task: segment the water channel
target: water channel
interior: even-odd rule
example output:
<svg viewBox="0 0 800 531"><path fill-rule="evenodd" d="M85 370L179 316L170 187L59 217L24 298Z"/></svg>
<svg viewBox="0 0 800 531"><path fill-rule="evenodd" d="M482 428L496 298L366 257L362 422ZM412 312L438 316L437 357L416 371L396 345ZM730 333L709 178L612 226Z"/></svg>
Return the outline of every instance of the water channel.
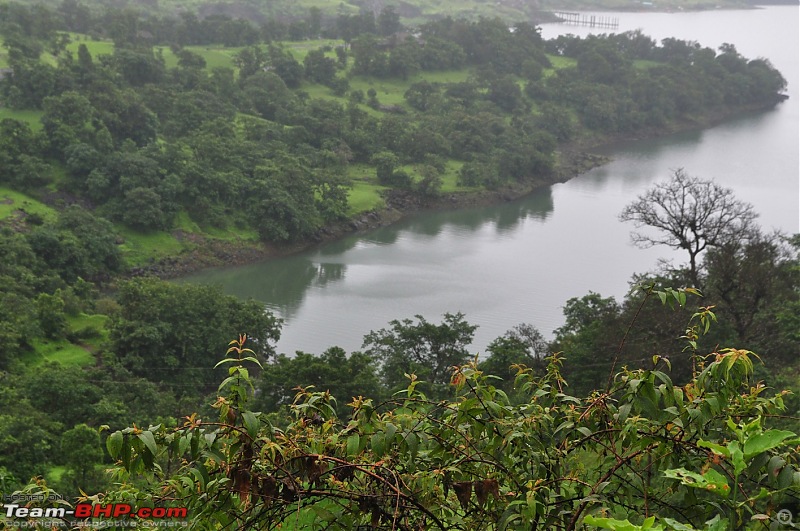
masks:
<svg viewBox="0 0 800 531"><path fill-rule="evenodd" d="M798 6L772 6L761 9L691 13L603 13L620 21L619 31L639 29L658 40L671 36L715 47L732 42L746 58L766 57L788 78L790 99L771 110L731 119L713 128L609 147L605 151L614 161L565 183L539 191L524 199L492 207L421 214L368 234L349 237L297 255L248 266L204 271L188 280L221 284L226 293L255 298L286 320L278 351L291 353L297 350L318 353L335 344L349 351L360 349L363 335L392 321L420 314L436 322L444 312L464 312L471 323L479 325L472 350L480 353L490 341L518 323L534 323L547 337L561 324L564 301L593 291L620 299L627 292L631 274L655 269L659 258L682 260L684 256L662 249L639 250L629 243L630 227L616 220L621 209L655 182L666 179L672 170L681 167L693 175L716 180L756 207L764 228L798 233L800 220L800 154L798 90ZM542 35L548 39L562 33L586 34L591 28L546 24Z"/></svg>

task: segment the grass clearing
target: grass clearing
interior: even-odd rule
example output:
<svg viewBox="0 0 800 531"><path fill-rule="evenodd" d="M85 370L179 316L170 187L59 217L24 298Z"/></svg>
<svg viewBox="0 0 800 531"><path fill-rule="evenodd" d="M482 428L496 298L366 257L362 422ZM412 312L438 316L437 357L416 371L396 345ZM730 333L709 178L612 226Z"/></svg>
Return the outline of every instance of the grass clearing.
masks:
<svg viewBox="0 0 800 531"><path fill-rule="evenodd" d="M216 68L230 68L236 70L236 66L234 62L235 57L242 48L240 47L225 47L221 45L197 45L193 46L186 46L185 49L197 54L203 58L206 62L206 70L210 71ZM167 68L174 68L178 66L178 57L169 47L161 46L155 47L156 52L160 51L164 59Z"/></svg>
<svg viewBox="0 0 800 531"><path fill-rule="evenodd" d="M380 193L388 188L378 183L376 177L374 168L364 164L353 164L348 167L347 174L352 183L352 187L348 194L348 215L355 215L359 213L376 209L383 207L385 203Z"/></svg>
<svg viewBox="0 0 800 531"><path fill-rule="evenodd" d="M57 214L54 209L22 193L0 186L0 220L16 215L17 211L22 211L29 214L37 214L48 220L54 220Z"/></svg>
<svg viewBox="0 0 800 531"><path fill-rule="evenodd" d="M251 228L244 228L232 226L225 227L227 228L207 227L203 229L203 233L215 239L230 241L240 241L256 243L260 241L260 237L257 231Z"/></svg>
<svg viewBox="0 0 800 531"><path fill-rule="evenodd" d="M145 233L123 226L116 226L117 230L124 238L124 243L120 246L126 263L131 266L140 266L168 256L179 254L192 246L188 243L178 240L173 234L163 231Z"/></svg>
<svg viewBox="0 0 800 531"><path fill-rule="evenodd" d="M259 240L258 232L254 229L248 228L241 228L233 226L221 227L201 226L197 221L193 220L185 210L181 210L176 218L175 225L175 229L180 230L186 233L212 237L216 239L230 241L251 241L255 242Z"/></svg>
<svg viewBox="0 0 800 531"><path fill-rule="evenodd" d="M480 187L465 187L458 184L459 173L463 165L463 161L451 160L447 160L446 167L444 172L442 175L442 185L441 192L446 193L471 192L480 190Z"/></svg>
<svg viewBox="0 0 800 531"><path fill-rule="evenodd" d="M27 123L34 132L42 129L41 117L44 115L43 111L37 110L21 110L11 109L4 107L0 107L0 120L8 118Z"/></svg>
<svg viewBox="0 0 800 531"><path fill-rule="evenodd" d="M81 44L85 44L89 53L92 57L94 59L101 55L113 55L114 51L114 43L110 40L93 40L90 36L76 33L70 33L71 42L65 48L77 59L78 50Z"/></svg>
<svg viewBox="0 0 800 531"><path fill-rule="evenodd" d="M84 347L70 343L67 339L53 340L38 338L32 341L33 351L25 354L21 357L21 361L27 366L36 366L50 362L57 362L65 366L84 366L94 363L94 356Z"/></svg>
<svg viewBox="0 0 800 531"><path fill-rule="evenodd" d="M351 189L348 193L348 214L353 215L372 210L382 208L385 204L383 199L380 195L382 191L388 189L384 186L363 181L355 181Z"/></svg>
<svg viewBox="0 0 800 531"><path fill-rule="evenodd" d="M203 227L190 217L187 212L182 211L177 215L173 229L167 231L141 232L122 225L116 225L117 232L124 238L124 242L120 247L126 263L130 266L142 266L171 256L175 256L192 249L198 245L191 240L193 235L231 241L258 242L260 237L255 229L230 226L223 228Z"/></svg>
<svg viewBox="0 0 800 531"><path fill-rule="evenodd" d="M81 313L75 316L67 315L67 322L70 333L78 335L80 343L89 350L93 352L99 351L103 344L109 340L109 333L106 327L108 316L99 314L91 314Z"/></svg>
<svg viewBox="0 0 800 531"><path fill-rule="evenodd" d="M310 51L316 50L322 47L329 46L334 49L338 46L344 45L344 41L340 39L315 39L317 40L299 41L286 41L282 42L283 46L290 52L295 59L302 64L305 57ZM336 59L336 53L332 50L324 55Z"/></svg>
<svg viewBox="0 0 800 531"><path fill-rule="evenodd" d="M547 56L550 61L552 65L553 70L561 69L577 65L577 60L573 58L566 57L557 55L547 54ZM544 71L552 73L552 69L548 69Z"/></svg>
<svg viewBox="0 0 800 531"><path fill-rule="evenodd" d="M418 82L425 81L432 83L456 83L466 81L472 72L468 69L426 72L419 72L405 79L381 79L363 76L354 76L350 81L350 90L361 90L366 94L371 88L376 91L378 101L383 105L397 105L408 108L404 95L411 85Z"/></svg>

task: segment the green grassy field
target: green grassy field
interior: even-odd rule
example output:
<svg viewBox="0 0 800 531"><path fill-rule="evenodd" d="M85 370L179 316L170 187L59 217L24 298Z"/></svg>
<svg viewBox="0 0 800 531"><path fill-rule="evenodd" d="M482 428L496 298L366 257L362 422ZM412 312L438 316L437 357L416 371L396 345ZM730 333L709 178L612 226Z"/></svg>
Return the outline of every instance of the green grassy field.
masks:
<svg viewBox="0 0 800 531"><path fill-rule="evenodd" d="M75 316L67 316L67 322L68 334L77 334L81 336L76 342L81 344L73 343L66 339L53 340L38 338L32 341L33 350L23 355L22 360L27 366L36 366L49 362L57 362L66 366L82 366L89 365L95 362L93 352L97 352L108 339L108 332L106 328L107 316L95 314L91 315L83 313Z"/></svg>
<svg viewBox="0 0 800 531"><path fill-rule="evenodd" d="M302 64L305 57L309 52L325 46L330 46L332 49L338 46L344 45L344 41L337 39L315 39L317 40L297 41L287 41L282 43L285 48L290 52L295 59ZM332 58L336 58L336 53L332 50L325 55Z"/></svg>
<svg viewBox="0 0 800 531"><path fill-rule="evenodd" d="M192 219L186 211L180 211L176 218L175 228L189 234L194 234L202 236L209 236L216 239L231 241L258 241L259 237L257 232L253 229L236 227L232 225L224 228L206 226L202 226Z"/></svg>
<svg viewBox="0 0 800 531"><path fill-rule="evenodd" d="M44 112L37 110L18 110L0 107L0 120L8 118L28 123L32 130L35 131L41 130L42 125L40 120Z"/></svg>
<svg viewBox="0 0 800 531"><path fill-rule="evenodd" d="M384 207L384 202L380 194L386 187L378 184L374 168L364 164L353 164L348 167L347 174L352 183L352 187L348 194L348 203L349 205L348 214L353 215Z"/></svg>
<svg viewBox="0 0 800 531"><path fill-rule="evenodd" d="M67 45L66 49L76 58L80 44L85 44L92 58L95 59L100 55L112 55L114 52L114 45L113 41L107 40L93 40L87 35L75 33L70 33L71 42Z"/></svg>
<svg viewBox="0 0 800 531"><path fill-rule="evenodd" d="M21 359L28 367L33 366L37 366L47 362L57 362L66 366L76 365L81 366L88 365L94 362L94 357L86 348L71 343L65 339L57 340L50 340L38 338L32 341L33 351L23 355Z"/></svg>
<svg viewBox="0 0 800 531"><path fill-rule="evenodd" d="M199 55L206 61L206 69L210 71L215 68L230 68L236 70L234 59L236 55L241 49L240 47L228 48L222 46L210 45L204 46L188 46L184 48ZM178 66L178 58L169 47L159 46L154 49L160 50L164 58L165 64L167 68L174 68Z"/></svg>
<svg viewBox="0 0 800 531"><path fill-rule="evenodd" d="M173 234L163 231L144 233L119 225L117 229L124 239L124 243L120 246L126 263L131 266L140 266L152 261L171 256L177 255L193 246L188 242L179 240Z"/></svg>
<svg viewBox="0 0 800 531"><path fill-rule="evenodd" d="M90 315L83 313L76 316L67 316L68 327L71 333L81 335L80 343L93 352L99 351L103 344L108 341L109 335L106 326L108 319L107 315L95 314Z"/></svg>
<svg viewBox="0 0 800 531"><path fill-rule="evenodd" d="M554 68L545 70L545 75L554 73L554 71L559 69L566 68L572 66L576 66L577 62L577 59L562 56L547 54L547 56L551 63Z"/></svg>
<svg viewBox="0 0 800 531"><path fill-rule="evenodd" d="M37 214L48 220L53 220L56 216L56 211L52 208L22 193L0 186L0 220L5 219L17 214L20 209L29 214Z"/></svg>

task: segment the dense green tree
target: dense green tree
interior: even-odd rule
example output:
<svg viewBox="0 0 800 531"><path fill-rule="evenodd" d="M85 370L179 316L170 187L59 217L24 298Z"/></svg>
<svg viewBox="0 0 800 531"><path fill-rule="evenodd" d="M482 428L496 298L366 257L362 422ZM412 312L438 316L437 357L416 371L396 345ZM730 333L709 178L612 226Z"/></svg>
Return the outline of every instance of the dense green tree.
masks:
<svg viewBox="0 0 800 531"><path fill-rule="evenodd" d="M327 85L331 84L335 77L337 69L335 60L326 56L322 49L317 49L309 52L304 59L303 63L305 70L305 77L311 81Z"/></svg>
<svg viewBox="0 0 800 531"><path fill-rule="evenodd" d="M152 279L137 279L121 284L118 297L121 312L113 318L110 328L112 350L121 363L135 374L174 387L176 394L190 393L192 385L196 390L207 388L219 374L211 370L219 358L219 353L225 351L228 338L240 334L247 334L259 359L265 359L273 353L273 344L279 337L279 321L254 301L242 302L232 297L222 295L219 289L206 286L176 285Z"/></svg>
<svg viewBox="0 0 800 531"><path fill-rule="evenodd" d="M479 367L482 372L500 377L501 381L497 382L497 387L501 388L511 397L515 391L515 378L524 367L532 369L539 373L543 372L546 364L545 358L550 355L548 343L540 332L533 326L529 324L520 324L494 340L487 347L487 357L480 362Z"/></svg>
<svg viewBox="0 0 800 531"><path fill-rule="evenodd" d="M389 55L386 73L391 76L398 77L405 79L414 74L420 69L420 65L419 60L421 47L413 41L409 41L394 48Z"/></svg>
<svg viewBox="0 0 800 531"><path fill-rule="evenodd" d="M393 153L388 151L384 151L374 155L372 158L371 163L376 166L377 177L380 182L390 182L395 171L399 163L399 158Z"/></svg>
<svg viewBox="0 0 800 531"><path fill-rule="evenodd" d="M11 476L24 483L35 476L44 474L58 451L58 435L63 429L59 423L53 421L47 413L34 407L22 396L14 383L18 376L5 372L0 372L0 466L9 472Z"/></svg>
<svg viewBox="0 0 800 531"><path fill-rule="evenodd" d="M591 292L581 298L571 298L565 303L564 310L565 324L555 331L555 340L550 350L564 353L564 371L569 380L575 392L586 392L603 386L610 372L616 349L619 345L618 334L623 328L620 317L621 308L613 298L605 298L596 293Z"/></svg>
<svg viewBox="0 0 800 531"><path fill-rule="evenodd" d="M84 492L89 493L96 492L106 486L103 475L97 469L103 459L103 451L99 433L85 424L78 424L62 434L60 440L60 449L66 469L67 478L62 478L62 484L66 484L67 488L74 493Z"/></svg>
<svg viewBox="0 0 800 531"><path fill-rule="evenodd" d="M144 51L115 47L114 55L110 57L109 61L113 67L123 78L126 82L132 86L140 86L151 83L156 84L163 80L165 73L165 67L163 58L155 55L150 50ZM105 59L110 56L102 56Z"/></svg>
<svg viewBox="0 0 800 531"><path fill-rule="evenodd" d="M749 238L732 240L720 246L709 249L703 264L707 303L713 303L720 319L732 328L731 341L751 345L771 365L778 363L794 363L799 345L797 334L785 333L791 328L782 326L799 299L800 276L796 249L787 244L780 235L766 235L756 231Z"/></svg>
<svg viewBox="0 0 800 531"><path fill-rule="evenodd" d="M441 324L430 323L418 314L415 322L410 319L394 320L390 322L390 327L371 332L365 336L363 346L365 353L377 360L381 360L381 376L386 387L392 392L404 387L408 382L404 374L415 374L423 382L426 393L433 397L445 396L450 378L450 367L464 363L471 357L467 349L471 342L477 326L468 324L461 313L454 314L446 313Z"/></svg>
<svg viewBox="0 0 800 531"><path fill-rule="evenodd" d="M348 355L341 348L331 347L319 356L298 351L292 357L282 354L264 366L259 385L259 405L266 411L276 411L291 404L297 392L297 387L313 386L313 391L328 392L342 402L335 405L338 411L347 411L347 403L354 397L367 396L379 399L384 393L376 373L377 365L375 359L357 351Z"/></svg>
<svg viewBox="0 0 800 531"><path fill-rule="evenodd" d="M49 339L62 339L67 327L66 317L64 313L64 302L60 295L57 291L53 296L42 292L36 299L36 311L40 327L45 337Z"/></svg>
<svg viewBox="0 0 800 531"><path fill-rule="evenodd" d="M298 88L303 80L304 72L303 66L295 60L291 53L271 44L268 49L269 62L273 70L285 83L289 88Z"/></svg>
<svg viewBox="0 0 800 531"><path fill-rule="evenodd" d="M384 76L387 70L387 55L379 49L377 38L373 35L368 33L360 36L351 43L351 52L354 61L352 70L355 74L368 75L379 77Z"/></svg>

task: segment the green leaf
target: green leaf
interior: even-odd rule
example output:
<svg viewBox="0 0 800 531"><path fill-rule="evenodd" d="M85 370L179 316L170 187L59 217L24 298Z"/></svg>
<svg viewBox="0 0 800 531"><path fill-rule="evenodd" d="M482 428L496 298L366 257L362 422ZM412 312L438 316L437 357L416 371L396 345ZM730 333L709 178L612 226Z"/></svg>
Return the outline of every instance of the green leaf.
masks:
<svg viewBox="0 0 800 531"><path fill-rule="evenodd" d="M785 489L793 485L794 479L794 472L793 467L789 466L785 466L778 475L777 480L778 487L781 489Z"/></svg>
<svg viewBox="0 0 800 531"><path fill-rule="evenodd" d="M179 456L183 456L186 452L191 442L191 436L187 435L183 435L179 440L178 447L178 452Z"/></svg>
<svg viewBox="0 0 800 531"><path fill-rule="evenodd" d="M111 457L116 459L120 454L122 447L124 437L120 430L112 434L107 438L106 442L106 446Z"/></svg>
<svg viewBox="0 0 800 531"><path fill-rule="evenodd" d="M739 443L735 441L728 442L728 448L730 452L730 457L734 465L734 473L737 477L746 467L746 464L744 458L744 454L742 451Z"/></svg>
<svg viewBox="0 0 800 531"><path fill-rule="evenodd" d="M636 526L627 520L621 520L610 518L603 518L595 517L591 515L587 515L584 519L584 524L610 530L619 531L639 531L645 528L638 526Z"/></svg>
<svg viewBox="0 0 800 531"><path fill-rule="evenodd" d="M131 471L131 446L128 435L123 435L123 442L121 450L121 460L127 471Z"/></svg>
<svg viewBox="0 0 800 531"><path fill-rule="evenodd" d="M395 435L397 431L397 426L388 422L385 427L385 434L386 446L391 445L394 439Z"/></svg>
<svg viewBox="0 0 800 531"><path fill-rule="evenodd" d="M258 435L261 425L260 421L254 413L250 411L243 411L242 414L243 423L248 433L251 438L255 439Z"/></svg>
<svg viewBox="0 0 800 531"><path fill-rule="evenodd" d="M371 438L371 447L373 452L378 456L382 456L385 452L385 440L383 434L379 433L374 433Z"/></svg>
<svg viewBox="0 0 800 531"><path fill-rule="evenodd" d="M406 435L405 439L412 456L416 456L418 452L419 440L416 434L412 432L410 432Z"/></svg>
<svg viewBox="0 0 800 531"><path fill-rule="evenodd" d="M320 504L312 504L311 507L317 517L324 521L331 522L337 519L337 515L331 511L325 508Z"/></svg>
<svg viewBox="0 0 800 531"><path fill-rule="evenodd" d="M745 460L749 460L753 456L780 446L785 440L797 436L794 432L772 429L765 432L752 436L745 441L744 448L744 452Z"/></svg>
<svg viewBox="0 0 800 531"><path fill-rule="evenodd" d="M136 436L145 444L145 445L150 452L151 456L155 456L157 452L157 446L152 432L148 431L143 431Z"/></svg>
<svg viewBox="0 0 800 531"><path fill-rule="evenodd" d="M727 530L728 526L728 519L726 518L722 519L718 513L714 518L705 522L706 527L706 531L723 531Z"/></svg>
<svg viewBox="0 0 800 531"><path fill-rule="evenodd" d="M259 360L254 357L252 357L248 356L248 357L243 358L243 361L249 361L257 365L258 367L263 368Z"/></svg>
<svg viewBox="0 0 800 531"><path fill-rule="evenodd" d="M664 523L669 526L669 528L675 531L696 531L695 528L681 523L673 519L669 518L664 518Z"/></svg>
<svg viewBox="0 0 800 531"><path fill-rule="evenodd" d="M358 453L360 446L360 437L357 433L350 435L347 439L347 456L354 456Z"/></svg>
<svg viewBox="0 0 800 531"><path fill-rule="evenodd" d="M723 456L727 458L731 456L729 449L721 445L707 441L701 440L696 444L700 447L711 449L715 453Z"/></svg>
<svg viewBox="0 0 800 531"><path fill-rule="evenodd" d="M666 477L674 479L679 479L684 485L713 492L726 498L730 492L730 488L725 477L715 470L710 469L702 475L695 472L689 471L683 468L666 470L664 473Z"/></svg>

